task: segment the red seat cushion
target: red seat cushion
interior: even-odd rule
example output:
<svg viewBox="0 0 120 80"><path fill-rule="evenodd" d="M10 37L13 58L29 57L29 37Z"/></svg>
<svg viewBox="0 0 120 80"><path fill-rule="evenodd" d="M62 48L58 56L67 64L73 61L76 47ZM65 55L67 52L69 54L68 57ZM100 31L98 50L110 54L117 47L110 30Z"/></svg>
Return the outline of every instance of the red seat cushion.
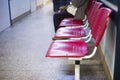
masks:
<svg viewBox="0 0 120 80"><path fill-rule="evenodd" d="M74 19L71 18L66 19L62 20L60 24L58 25L61 26L79 26L84 25L84 22L82 20L78 20L73 18Z"/></svg>
<svg viewBox="0 0 120 80"><path fill-rule="evenodd" d="M78 40L55 40L57 41L53 41L50 46L47 52L46 57L57 58L71 58L75 57L73 58L78 57L76 58L81 57L82 57L86 55L88 53L88 49L87 45L84 41Z"/></svg>
<svg viewBox="0 0 120 80"><path fill-rule="evenodd" d="M85 36L86 34L85 30L82 28L76 28L67 27L63 28L59 28L55 34L54 38L79 38Z"/></svg>

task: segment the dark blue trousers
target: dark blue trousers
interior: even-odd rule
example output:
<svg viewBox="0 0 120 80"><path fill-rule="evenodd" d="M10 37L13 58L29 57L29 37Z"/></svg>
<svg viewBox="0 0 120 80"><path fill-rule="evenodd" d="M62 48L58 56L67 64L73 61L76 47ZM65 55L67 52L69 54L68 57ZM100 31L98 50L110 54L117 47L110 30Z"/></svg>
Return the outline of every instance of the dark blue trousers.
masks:
<svg viewBox="0 0 120 80"><path fill-rule="evenodd" d="M73 18L74 16L66 11L61 11L63 12L58 12L53 15L54 27L56 33L57 30L60 26L59 25L61 21L65 18Z"/></svg>
<svg viewBox="0 0 120 80"><path fill-rule="evenodd" d="M70 0L53 0L53 9L55 12L58 11L60 6L70 5L68 4L70 4Z"/></svg>

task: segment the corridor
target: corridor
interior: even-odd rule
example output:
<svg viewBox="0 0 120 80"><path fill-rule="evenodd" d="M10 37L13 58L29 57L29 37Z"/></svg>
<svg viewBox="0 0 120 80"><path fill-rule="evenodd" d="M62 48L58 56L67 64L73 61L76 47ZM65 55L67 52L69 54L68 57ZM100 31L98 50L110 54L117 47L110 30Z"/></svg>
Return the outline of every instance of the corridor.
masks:
<svg viewBox="0 0 120 80"><path fill-rule="evenodd" d="M52 3L48 3L47 5L32 13L14 24L13 25L2 32L0 34L0 80L74 80L74 66L72 61L68 61L67 59L53 59L47 58L45 57L46 53L47 50L52 40L53 34L54 36L53 18ZM98 55L97 55L90 61L85 61L81 62L81 80L106 80L106 79L102 65L98 57L100 56Z"/></svg>

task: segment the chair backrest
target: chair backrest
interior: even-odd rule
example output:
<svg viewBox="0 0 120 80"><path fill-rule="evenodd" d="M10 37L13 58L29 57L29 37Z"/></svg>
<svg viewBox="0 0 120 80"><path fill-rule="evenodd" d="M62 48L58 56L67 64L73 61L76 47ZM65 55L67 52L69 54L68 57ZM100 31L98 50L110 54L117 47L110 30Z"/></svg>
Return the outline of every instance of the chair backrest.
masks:
<svg viewBox="0 0 120 80"><path fill-rule="evenodd" d="M95 2L91 10L91 12L88 16L88 20L90 27L91 30L93 28L91 27L94 23L94 21L96 18L96 14L97 14L99 9L102 4L101 2Z"/></svg>
<svg viewBox="0 0 120 80"><path fill-rule="evenodd" d="M96 20L94 21L94 25L92 26L93 28L91 32L92 36L94 39L94 45L97 46L98 46L100 42L106 28L109 17L109 16L112 11L112 10L108 8L102 7L103 8L99 8L101 9L99 10L97 15L96 16Z"/></svg>
<svg viewBox="0 0 120 80"><path fill-rule="evenodd" d="M90 15L88 14L90 13L93 6L95 2L94 0L90 0L87 7L86 11L86 15Z"/></svg>

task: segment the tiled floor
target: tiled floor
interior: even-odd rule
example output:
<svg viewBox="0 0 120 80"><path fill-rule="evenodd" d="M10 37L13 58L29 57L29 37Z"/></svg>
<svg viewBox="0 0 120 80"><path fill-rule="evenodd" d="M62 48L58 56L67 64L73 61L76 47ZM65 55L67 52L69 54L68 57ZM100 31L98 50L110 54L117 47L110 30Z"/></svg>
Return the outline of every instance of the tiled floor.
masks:
<svg viewBox="0 0 120 80"><path fill-rule="evenodd" d="M23 19L19 21L9 28L4 31L5 32L0 33L0 80L74 80L74 66L72 61L68 61L67 59L51 59L45 58L45 55L51 41L52 41L52 37L54 33L54 29L52 19L53 14L52 9L52 4L50 3L45 6L39 10L27 16ZM93 57L92 61L85 61L81 62L81 80L106 80L105 77L102 66L99 60L95 58L99 57L98 56L94 58Z"/></svg>

